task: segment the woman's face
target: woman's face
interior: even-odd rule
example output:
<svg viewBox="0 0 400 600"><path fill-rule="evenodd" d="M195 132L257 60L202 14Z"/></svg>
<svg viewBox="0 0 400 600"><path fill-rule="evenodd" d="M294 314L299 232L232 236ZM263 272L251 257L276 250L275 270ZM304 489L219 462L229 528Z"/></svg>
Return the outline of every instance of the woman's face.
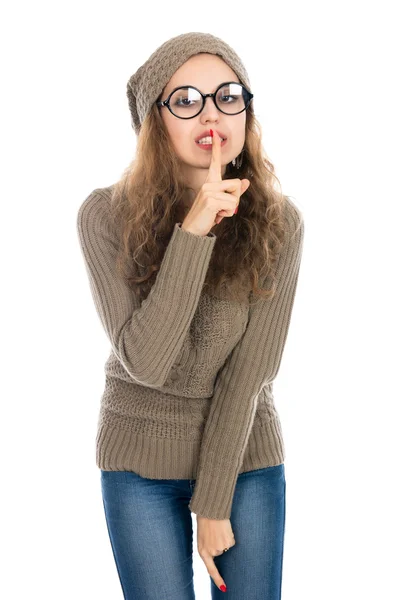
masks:
<svg viewBox="0 0 400 600"><path fill-rule="evenodd" d="M161 115L177 155L182 163L182 170L187 179L189 185L197 192L206 180L211 158L211 151L200 148L195 139L206 130L217 129L228 139L221 149L222 165L221 175L224 175L227 164L240 154L245 142L246 110L236 115L228 115L219 111L215 105L212 98L208 97L201 113L192 119L181 119L176 117L165 107L161 107ZM240 82L234 71L218 56L206 53L202 53L190 57L174 74L164 89L160 99L164 101L174 88L187 85L191 85L197 88L203 93L213 93L224 82L229 81Z"/></svg>

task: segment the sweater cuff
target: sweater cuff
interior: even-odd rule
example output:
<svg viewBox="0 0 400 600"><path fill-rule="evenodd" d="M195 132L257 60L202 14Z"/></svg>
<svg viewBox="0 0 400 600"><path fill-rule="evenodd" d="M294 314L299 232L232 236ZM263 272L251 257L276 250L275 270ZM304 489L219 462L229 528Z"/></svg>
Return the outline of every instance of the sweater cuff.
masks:
<svg viewBox="0 0 400 600"><path fill-rule="evenodd" d="M182 223L176 223L174 229L178 229L184 233L189 235L202 238L205 237L216 238L217 236L212 232L211 231L205 236L198 235L188 231L181 228Z"/></svg>
<svg viewBox="0 0 400 600"><path fill-rule="evenodd" d="M197 474L196 486L189 504L189 509L194 513L210 519L229 519L231 515L233 500L237 478L232 476L232 468L226 465L218 465L218 459L214 459L213 464L207 463L207 469ZM214 484L218 480L218 485Z"/></svg>

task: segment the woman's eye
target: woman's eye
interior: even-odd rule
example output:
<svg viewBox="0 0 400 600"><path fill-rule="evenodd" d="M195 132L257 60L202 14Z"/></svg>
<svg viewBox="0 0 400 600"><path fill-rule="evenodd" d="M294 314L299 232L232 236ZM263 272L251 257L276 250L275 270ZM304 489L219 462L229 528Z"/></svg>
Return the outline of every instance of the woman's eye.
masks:
<svg viewBox="0 0 400 600"><path fill-rule="evenodd" d="M196 101L192 101L188 99L182 99L180 100L175 102L175 105L182 106L180 105L186 106L190 106L191 104L189 103L196 103Z"/></svg>
<svg viewBox="0 0 400 600"><path fill-rule="evenodd" d="M235 96L230 95L228 96L222 96L222 100L224 100L226 98L232 98L234 103L237 99L237 97ZM225 102L223 103L227 103L229 102Z"/></svg>

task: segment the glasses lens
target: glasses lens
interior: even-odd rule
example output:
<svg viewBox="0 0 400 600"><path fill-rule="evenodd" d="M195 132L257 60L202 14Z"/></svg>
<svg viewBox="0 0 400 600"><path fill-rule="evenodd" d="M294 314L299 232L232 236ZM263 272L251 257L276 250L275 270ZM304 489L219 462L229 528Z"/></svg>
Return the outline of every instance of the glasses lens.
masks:
<svg viewBox="0 0 400 600"><path fill-rule="evenodd" d="M235 83L227 83L218 90L216 101L219 109L228 114L235 114L243 111L247 103L247 92L241 84Z"/></svg>
<svg viewBox="0 0 400 600"><path fill-rule="evenodd" d="M188 87L186 88L180 88L174 92L170 100L170 108L175 115L181 118L191 118L197 115L200 111L202 107L202 96L195 88ZM227 114L235 114L244 110L247 105L248 95L246 89L240 84L232 82L224 85L217 91L216 102L219 109Z"/></svg>
<svg viewBox="0 0 400 600"><path fill-rule="evenodd" d="M170 99L170 108L175 115L181 118L190 118L196 115L201 110L202 104L202 98L198 91L193 88L190 87L186 88L180 88L174 92Z"/></svg>

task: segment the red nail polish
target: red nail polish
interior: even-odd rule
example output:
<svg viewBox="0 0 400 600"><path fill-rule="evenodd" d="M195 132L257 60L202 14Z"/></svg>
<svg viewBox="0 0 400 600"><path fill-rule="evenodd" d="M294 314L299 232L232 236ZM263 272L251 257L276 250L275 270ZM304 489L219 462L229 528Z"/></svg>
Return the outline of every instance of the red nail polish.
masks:
<svg viewBox="0 0 400 600"><path fill-rule="evenodd" d="M223 584L222 584L219 589L223 591L224 592L226 592L226 588L227 589L225 585Z"/></svg>
<svg viewBox="0 0 400 600"><path fill-rule="evenodd" d="M210 134L212 138L213 136L213 131L214 130L210 129Z"/></svg>

